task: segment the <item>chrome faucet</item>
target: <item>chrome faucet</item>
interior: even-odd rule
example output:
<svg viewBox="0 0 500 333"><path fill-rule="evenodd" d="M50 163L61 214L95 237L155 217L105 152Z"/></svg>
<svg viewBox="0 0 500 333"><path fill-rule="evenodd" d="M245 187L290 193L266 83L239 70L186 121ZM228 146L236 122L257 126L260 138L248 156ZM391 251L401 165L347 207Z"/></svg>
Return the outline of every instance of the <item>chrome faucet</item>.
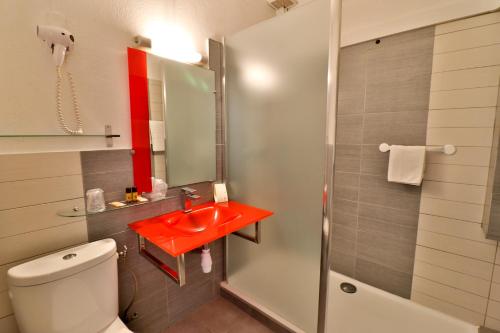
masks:
<svg viewBox="0 0 500 333"><path fill-rule="evenodd" d="M196 193L196 190L188 187L184 187L182 188L181 189L181 203L184 213L188 213L192 211L192 199L198 199L202 197L193 193Z"/></svg>

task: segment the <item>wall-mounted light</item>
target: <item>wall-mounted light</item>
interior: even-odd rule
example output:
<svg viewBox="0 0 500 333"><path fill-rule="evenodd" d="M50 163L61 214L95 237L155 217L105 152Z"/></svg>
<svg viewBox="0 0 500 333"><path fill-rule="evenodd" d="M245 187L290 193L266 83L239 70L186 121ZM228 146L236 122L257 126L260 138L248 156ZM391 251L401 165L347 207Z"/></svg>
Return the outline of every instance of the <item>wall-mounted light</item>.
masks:
<svg viewBox="0 0 500 333"><path fill-rule="evenodd" d="M136 47L150 48L152 47L152 44L151 39L138 35L139 36L135 36L133 40L134 40L134 45L135 43Z"/></svg>
<svg viewBox="0 0 500 333"><path fill-rule="evenodd" d="M151 52L159 56L174 60L181 62L192 63L199 63L203 59L202 54L197 51L190 35L183 29L177 26L168 24L159 20L150 22L146 27L143 36L138 36L134 37L134 41L138 46L151 48Z"/></svg>

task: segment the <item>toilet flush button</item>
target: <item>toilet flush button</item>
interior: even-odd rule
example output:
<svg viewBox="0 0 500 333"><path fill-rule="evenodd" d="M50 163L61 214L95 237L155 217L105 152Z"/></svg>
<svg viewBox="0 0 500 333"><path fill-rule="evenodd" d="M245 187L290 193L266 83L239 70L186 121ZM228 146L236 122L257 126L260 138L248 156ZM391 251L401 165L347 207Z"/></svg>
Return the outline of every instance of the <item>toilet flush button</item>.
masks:
<svg viewBox="0 0 500 333"><path fill-rule="evenodd" d="M77 254L71 253L72 254L68 254L64 256L63 255L63 260L69 260L74 258L78 255Z"/></svg>

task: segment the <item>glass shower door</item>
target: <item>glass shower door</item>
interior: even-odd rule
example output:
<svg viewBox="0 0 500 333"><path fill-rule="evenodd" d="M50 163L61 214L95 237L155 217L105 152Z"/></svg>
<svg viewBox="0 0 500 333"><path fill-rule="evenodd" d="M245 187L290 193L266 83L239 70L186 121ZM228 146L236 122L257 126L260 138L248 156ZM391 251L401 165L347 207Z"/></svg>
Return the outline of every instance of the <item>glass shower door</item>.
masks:
<svg viewBox="0 0 500 333"><path fill-rule="evenodd" d="M226 39L226 82L228 162L228 186L231 199L274 211L274 216L262 222L262 242L258 245L231 235L228 241L227 279L231 290L239 292L306 332L316 332L317 327L322 225L322 195L324 180L324 169L329 31L329 0L316 0L285 14L253 26Z"/></svg>

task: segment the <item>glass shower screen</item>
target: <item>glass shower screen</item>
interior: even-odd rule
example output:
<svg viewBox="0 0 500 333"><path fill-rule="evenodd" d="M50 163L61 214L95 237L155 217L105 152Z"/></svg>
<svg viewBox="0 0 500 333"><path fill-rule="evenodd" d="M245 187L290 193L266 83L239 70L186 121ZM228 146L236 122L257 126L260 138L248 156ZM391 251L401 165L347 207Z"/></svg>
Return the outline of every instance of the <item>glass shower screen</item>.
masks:
<svg viewBox="0 0 500 333"><path fill-rule="evenodd" d="M316 0L281 15L251 27L226 39L226 83L228 158L228 182L229 198L274 211L274 216L262 222L262 242L258 245L234 236L229 236L227 274L228 286L233 291L249 298L305 332L316 332L319 288L322 215L322 194L324 179L324 167L329 29L329 0Z"/></svg>

